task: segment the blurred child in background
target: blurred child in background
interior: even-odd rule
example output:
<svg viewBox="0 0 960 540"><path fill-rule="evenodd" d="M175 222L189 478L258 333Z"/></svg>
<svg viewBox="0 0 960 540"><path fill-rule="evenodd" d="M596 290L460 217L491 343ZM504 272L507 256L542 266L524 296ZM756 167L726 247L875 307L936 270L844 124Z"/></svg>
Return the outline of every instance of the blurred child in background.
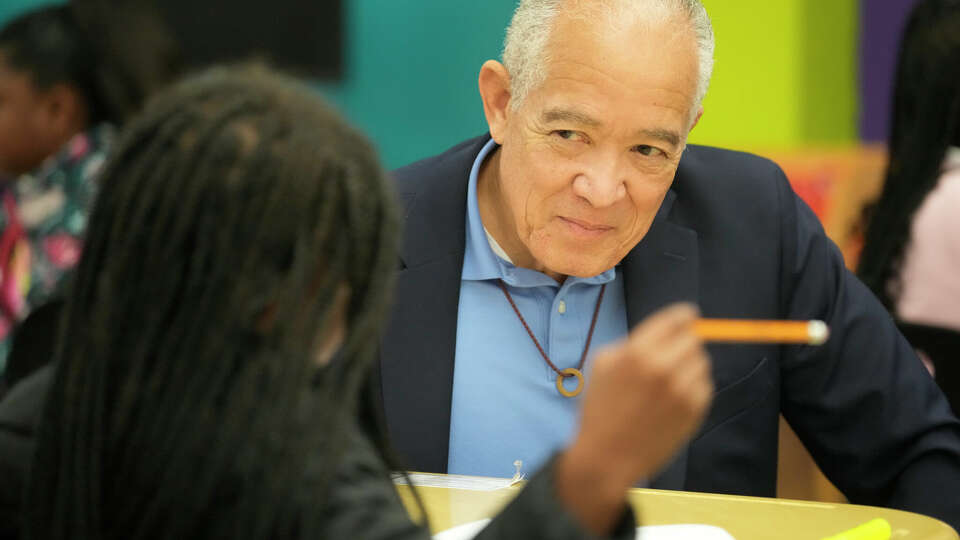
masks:
<svg viewBox="0 0 960 540"><path fill-rule="evenodd" d="M934 326L960 333L960 68L960 3L956 0L922 0L912 12L901 43L894 92L892 131L889 143L889 163L881 196L873 211L858 269L859 275L899 321Z"/></svg>
<svg viewBox="0 0 960 540"><path fill-rule="evenodd" d="M30 12L10 22L0 32L0 199L0 374L4 368L14 326L35 307L43 303L58 289L66 272L76 264L80 251L80 240L93 199L96 178L112 139L114 119L110 117L95 80L97 57L68 6L52 6Z"/></svg>
<svg viewBox="0 0 960 540"><path fill-rule="evenodd" d="M96 191L96 178L117 127L137 112L152 93L178 78L184 67L182 48L158 14L143 2L113 2L97 0L76 0L67 5L40 8L12 20L0 32L0 231L0 393L51 360L51 345L59 316L59 291L79 256L80 242Z"/></svg>

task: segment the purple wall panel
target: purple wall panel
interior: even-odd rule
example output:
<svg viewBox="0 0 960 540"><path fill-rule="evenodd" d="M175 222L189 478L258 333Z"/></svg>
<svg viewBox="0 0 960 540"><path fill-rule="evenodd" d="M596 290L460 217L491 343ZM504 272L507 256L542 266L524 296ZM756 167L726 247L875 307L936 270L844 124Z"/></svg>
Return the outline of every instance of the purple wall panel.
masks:
<svg viewBox="0 0 960 540"><path fill-rule="evenodd" d="M860 36L860 136L864 142L885 142L888 134L890 115L890 108L898 47L903 28L910 11L918 0L860 0Z"/></svg>

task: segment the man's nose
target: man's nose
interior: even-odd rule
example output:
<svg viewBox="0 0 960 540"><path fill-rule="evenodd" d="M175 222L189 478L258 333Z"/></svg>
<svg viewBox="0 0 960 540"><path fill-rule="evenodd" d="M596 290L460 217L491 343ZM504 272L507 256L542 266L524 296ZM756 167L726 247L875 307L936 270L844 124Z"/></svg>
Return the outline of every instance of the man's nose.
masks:
<svg viewBox="0 0 960 540"><path fill-rule="evenodd" d="M614 161L608 161L604 164L600 164L582 172L575 177L573 184L574 193L588 202L595 208L602 208L611 206L627 196L626 179L624 174Z"/></svg>

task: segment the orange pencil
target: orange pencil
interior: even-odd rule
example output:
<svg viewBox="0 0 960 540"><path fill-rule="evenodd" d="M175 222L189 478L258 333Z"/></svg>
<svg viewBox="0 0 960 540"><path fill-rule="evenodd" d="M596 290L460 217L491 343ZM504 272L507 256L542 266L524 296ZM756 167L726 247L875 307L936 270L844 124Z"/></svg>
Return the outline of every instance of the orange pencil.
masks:
<svg viewBox="0 0 960 540"><path fill-rule="evenodd" d="M829 336L829 327L822 321L817 320L805 321L769 320L710 319L703 318L696 321L695 326L695 331L703 340L711 342L774 343L790 343L816 345L824 344Z"/></svg>

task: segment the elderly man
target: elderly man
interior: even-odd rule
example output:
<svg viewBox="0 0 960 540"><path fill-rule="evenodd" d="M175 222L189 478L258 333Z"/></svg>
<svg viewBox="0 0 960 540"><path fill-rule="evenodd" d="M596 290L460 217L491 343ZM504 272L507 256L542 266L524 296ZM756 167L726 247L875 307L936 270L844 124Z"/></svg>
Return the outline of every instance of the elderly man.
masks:
<svg viewBox="0 0 960 540"><path fill-rule="evenodd" d="M654 488L775 496L779 413L783 413L830 478L854 502L905 508L960 523L960 426L943 397L879 303L845 268L840 255L808 208L793 194L781 170L770 161L740 153L685 144L699 118L712 67L713 37L708 15L697 0L521 0L507 33L502 63L488 60L480 69L479 88L490 133L395 172L406 215L397 295L389 329L384 336L380 368L387 425L396 448L415 470L507 477L515 460L534 470L579 431L611 419L581 412L581 401L613 390L597 386L594 350L618 351L630 335L640 362L664 345L632 339L650 315L679 300L696 303L705 317L825 319L834 334L824 346L710 345L715 399L697 436L647 481ZM617 392L648 392L628 381ZM653 442L660 433L640 434Z"/></svg>

